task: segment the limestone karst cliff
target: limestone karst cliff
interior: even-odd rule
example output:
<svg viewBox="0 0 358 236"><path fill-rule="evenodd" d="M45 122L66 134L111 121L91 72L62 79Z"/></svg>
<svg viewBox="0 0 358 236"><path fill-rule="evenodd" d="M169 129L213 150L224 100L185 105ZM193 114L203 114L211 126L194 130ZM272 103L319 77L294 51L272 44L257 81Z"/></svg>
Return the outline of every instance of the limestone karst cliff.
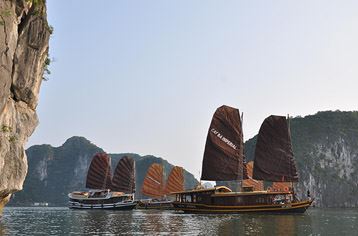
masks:
<svg viewBox="0 0 358 236"><path fill-rule="evenodd" d="M47 21L45 0L0 0L0 58L1 62L0 69L0 207L6 203L12 193L21 190L27 171L27 161L24 147L28 138L33 132L38 123L38 118L36 112L36 108L38 101L38 96L48 54L48 47L51 30Z"/></svg>

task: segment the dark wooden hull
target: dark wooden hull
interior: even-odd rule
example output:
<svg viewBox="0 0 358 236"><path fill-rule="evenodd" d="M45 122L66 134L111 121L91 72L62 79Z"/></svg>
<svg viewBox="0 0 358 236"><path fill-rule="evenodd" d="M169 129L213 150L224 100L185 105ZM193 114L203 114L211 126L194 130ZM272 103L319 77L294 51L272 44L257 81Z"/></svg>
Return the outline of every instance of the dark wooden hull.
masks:
<svg viewBox="0 0 358 236"><path fill-rule="evenodd" d="M287 204L258 205L236 206L229 206L211 205L192 203L173 202L175 210L181 211L185 213L204 214L228 214L253 213L257 212L264 213L304 213L309 206L310 206L312 202L310 199L306 201L301 201L293 203Z"/></svg>

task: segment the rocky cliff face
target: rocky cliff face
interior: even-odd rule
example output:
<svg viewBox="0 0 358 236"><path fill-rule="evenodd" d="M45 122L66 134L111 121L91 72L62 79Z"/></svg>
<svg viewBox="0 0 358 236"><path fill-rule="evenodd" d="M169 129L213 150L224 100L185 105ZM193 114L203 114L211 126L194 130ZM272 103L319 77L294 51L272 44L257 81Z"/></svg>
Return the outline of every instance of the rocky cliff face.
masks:
<svg viewBox="0 0 358 236"><path fill-rule="evenodd" d="M24 146L28 138L33 132L38 122L36 111L39 91L43 75L45 62L48 55L48 44L51 30L47 23L45 0L0 0L0 58L1 62L0 69L0 207L6 203L12 193L21 190L27 171L27 161Z"/></svg>
<svg viewBox="0 0 358 236"><path fill-rule="evenodd" d="M298 194L302 197L306 195L308 189L315 199L316 206L331 207L358 207L358 112L353 112L327 111L304 117L297 117L290 120L293 148L300 178L297 188ZM246 150L246 156L249 160L253 160L256 137L246 142L245 146Z"/></svg>

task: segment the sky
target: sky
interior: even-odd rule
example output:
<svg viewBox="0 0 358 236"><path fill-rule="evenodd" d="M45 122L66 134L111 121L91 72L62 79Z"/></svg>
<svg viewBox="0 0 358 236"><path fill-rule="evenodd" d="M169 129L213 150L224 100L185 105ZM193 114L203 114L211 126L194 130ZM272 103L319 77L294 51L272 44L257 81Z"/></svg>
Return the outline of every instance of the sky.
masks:
<svg viewBox="0 0 358 236"><path fill-rule="evenodd" d="M303 0L299 1L279 0L275 1L261 0L254 1L172 0L153 1L85 0L48 0L48 21L55 29L50 41L51 73L41 87L39 103L37 108L40 124L30 138L27 146L44 143L59 146L72 136L83 136L109 153L120 153L127 152L163 157L173 164L182 166L199 178L207 132L213 114L218 107L224 104L238 108L244 115L243 127L245 140L253 137L258 131L263 120L271 114L280 115L303 116L325 110L357 110L358 89L358 1Z"/></svg>

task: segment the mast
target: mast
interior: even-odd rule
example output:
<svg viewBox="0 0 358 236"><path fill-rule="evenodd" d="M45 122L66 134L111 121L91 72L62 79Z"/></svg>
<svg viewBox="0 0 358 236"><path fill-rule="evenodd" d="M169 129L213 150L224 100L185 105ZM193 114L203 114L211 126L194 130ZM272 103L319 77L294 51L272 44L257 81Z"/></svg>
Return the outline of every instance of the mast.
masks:
<svg viewBox="0 0 358 236"><path fill-rule="evenodd" d="M166 196L166 193L164 191L165 185L164 187L165 179L165 168L164 167L163 160L161 160L161 165L163 170L162 175L162 180L161 191L163 194L162 199L165 194Z"/></svg>
<svg viewBox="0 0 358 236"><path fill-rule="evenodd" d="M238 181L238 187L240 184L240 191L242 191L243 185L243 183L242 178L243 180L243 175L244 169L243 169L241 173L242 173L241 177L241 182L239 179ZM244 114L242 111L241 116L241 130L243 130L243 120ZM244 155L243 157L242 166L240 167L240 165L237 167L241 168L246 168L245 167L244 158ZM242 141L244 140L243 131L242 133ZM244 152L244 145L243 147L243 154ZM238 170L238 173L240 173L240 170ZM238 190L239 192L239 189Z"/></svg>
<svg viewBox="0 0 358 236"><path fill-rule="evenodd" d="M288 131L288 137L289 135L288 139L291 140L292 140L291 134L290 123L290 116L288 113L287 115ZM291 181L291 187L293 195L294 195L294 184L292 180ZM290 163L290 171L292 168L292 163ZM290 174L292 174L291 172Z"/></svg>

